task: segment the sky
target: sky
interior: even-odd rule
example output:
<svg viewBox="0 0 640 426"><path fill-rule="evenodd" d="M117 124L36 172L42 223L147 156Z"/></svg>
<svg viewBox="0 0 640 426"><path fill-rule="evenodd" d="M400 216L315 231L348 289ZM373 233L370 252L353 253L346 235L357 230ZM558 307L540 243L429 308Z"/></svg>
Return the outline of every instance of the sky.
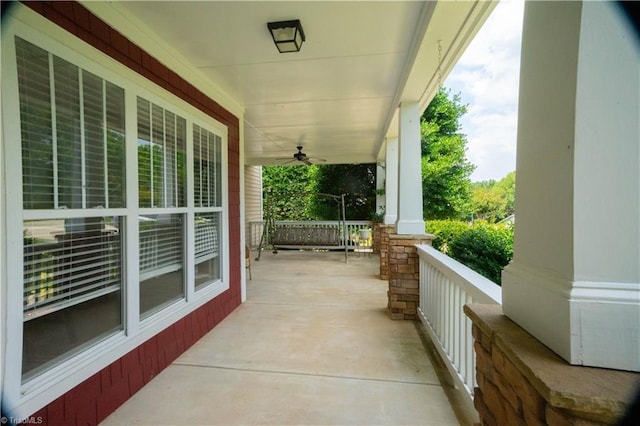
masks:
<svg viewBox="0 0 640 426"><path fill-rule="evenodd" d="M468 112L461 119L462 131L467 137L467 159L477 167L471 177L471 181L499 180L515 169L518 93L522 23L524 4L524 0L502 0L498 4L445 81L444 86L450 89L452 94L460 93L462 105L468 105Z"/></svg>

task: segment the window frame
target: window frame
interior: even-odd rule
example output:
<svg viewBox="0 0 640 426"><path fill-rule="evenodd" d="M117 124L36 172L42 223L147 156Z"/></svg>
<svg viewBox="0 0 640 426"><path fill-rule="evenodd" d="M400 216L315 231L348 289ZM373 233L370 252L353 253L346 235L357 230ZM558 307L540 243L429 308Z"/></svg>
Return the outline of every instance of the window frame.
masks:
<svg viewBox="0 0 640 426"><path fill-rule="evenodd" d="M0 217L3 233L1 250L7 257L6 264L0 264L2 284L0 298L7 307L5 316L6 332L2 338L12 344L0 349L5 360L4 387L0 391L6 409L18 415L29 415L138 346L161 331L215 298L229 288L229 280L228 127L78 39L21 4L11 11L11 24L3 27L2 48L2 118L5 123L2 132L2 140L21 140L20 119L15 42L17 36L125 90L125 131L126 183L124 208L23 210L22 189L22 163L14 159L22 158L21 145L4 143L0 155L6 173L0 182L4 186L7 199L21 208L3 208ZM7 286L9 282L23 282L22 225L25 220L106 216L124 216L123 251L123 330L74 355L32 379L22 383L23 286ZM186 208L140 209L138 205L137 129L136 106L137 95L186 118ZM139 287L138 217L148 210L155 214L181 211L185 214L186 278L185 298L171 304L143 320L139 318ZM194 284L194 260L195 250L194 217L197 210L194 206L193 187L193 139L191 130L194 123L222 138L222 196L220 240L221 279L195 291Z"/></svg>
<svg viewBox="0 0 640 426"><path fill-rule="evenodd" d="M222 170L220 171L221 181L221 197L219 205L209 206L195 206L195 169L194 163L195 153L195 144L193 140L193 134L196 125L202 130L208 131L217 137L221 135L211 131L204 123L193 122L191 125L191 138L192 142L190 150L191 155L190 159L191 163L192 183L189 194L190 200L195 207L192 217L192 221L189 230L194 233L194 242L195 240L195 214L219 213L221 217L221 224L218 237L218 256L220 259L220 280L224 281L228 274L227 266L229 262L224 262L226 251L226 245L221 243L229 236L222 231L226 229L224 221L226 216L224 213L227 211L228 201L227 178L228 156L227 142L226 138L222 138L220 151L221 155L220 163ZM216 282L201 283L195 287L195 291L199 293ZM193 245L194 254L190 257L194 263L189 269L195 272L195 243ZM220 238L222 234L225 238ZM195 276L193 279L195 283Z"/></svg>

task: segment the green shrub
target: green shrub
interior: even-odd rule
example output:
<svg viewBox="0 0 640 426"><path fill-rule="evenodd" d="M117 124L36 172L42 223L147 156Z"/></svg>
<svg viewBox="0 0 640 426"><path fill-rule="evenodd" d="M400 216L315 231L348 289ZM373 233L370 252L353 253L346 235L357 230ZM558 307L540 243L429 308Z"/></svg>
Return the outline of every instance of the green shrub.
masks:
<svg viewBox="0 0 640 426"><path fill-rule="evenodd" d="M460 235L464 232L470 229L470 226L465 222L453 220L432 220L427 222L427 232L436 236L432 243L433 247L445 254L448 254L451 243Z"/></svg>
<svg viewBox="0 0 640 426"><path fill-rule="evenodd" d="M450 243L448 255L496 283L501 285L501 271L513 257L513 227L506 225L494 225L483 222L476 222L473 226L460 234Z"/></svg>

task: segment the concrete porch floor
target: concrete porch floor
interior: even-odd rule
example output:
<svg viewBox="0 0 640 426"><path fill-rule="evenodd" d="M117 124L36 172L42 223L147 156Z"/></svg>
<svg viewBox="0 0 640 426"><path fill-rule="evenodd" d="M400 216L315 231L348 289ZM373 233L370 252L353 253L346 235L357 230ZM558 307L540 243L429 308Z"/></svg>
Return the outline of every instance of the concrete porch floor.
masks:
<svg viewBox="0 0 640 426"><path fill-rule="evenodd" d="M445 370L432 363L428 354L433 352L416 322L390 320L386 313L387 282L378 279L378 257L350 253L348 263L344 263L344 253L284 251L278 253L264 252L259 262L252 251L252 279L247 286L247 301L104 421L103 425L136 425L291 424L357 424L362 425L391 424L453 425L470 423L474 420L458 401L456 392L448 385Z"/></svg>

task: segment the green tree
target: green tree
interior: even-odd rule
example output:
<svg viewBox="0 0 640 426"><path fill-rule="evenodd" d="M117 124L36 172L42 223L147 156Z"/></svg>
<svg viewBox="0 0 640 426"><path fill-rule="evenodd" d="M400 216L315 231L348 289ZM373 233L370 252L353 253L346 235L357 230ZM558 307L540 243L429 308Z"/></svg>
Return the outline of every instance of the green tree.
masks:
<svg viewBox="0 0 640 426"><path fill-rule="evenodd" d="M335 195L345 194L346 220L369 220L375 210L376 195L375 191L376 173L376 164L341 164L339 165L320 165L311 170L312 187L314 192ZM341 218L340 204L331 199L319 196L312 198L311 212L314 217L319 220L335 220Z"/></svg>
<svg viewBox="0 0 640 426"><path fill-rule="evenodd" d="M466 136L460 132L460 118L467 112L467 107L460 104L460 94L451 96L449 89L441 88L423 114L421 122L422 180L423 198L423 213L426 219L459 219L468 217L471 210L471 185L470 176L475 168L466 158Z"/></svg>
<svg viewBox="0 0 640 426"><path fill-rule="evenodd" d="M481 219L493 223L505 217L505 203L495 186L476 186L474 183L473 188L472 203L473 201L473 213L474 219Z"/></svg>
<svg viewBox="0 0 640 426"><path fill-rule="evenodd" d="M516 176L516 172L514 171L508 174L502 179L496 183L497 189L503 199L505 203L505 217L515 213L515 196Z"/></svg>
<svg viewBox="0 0 640 426"><path fill-rule="evenodd" d="M515 212L515 172L511 172L498 182L493 180L478 182L472 184L473 198L472 196L474 217L491 222L497 222L507 217Z"/></svg>
<svg viewBox="0 0 640 426"><path fill-rule="evenodd" d="M317 166L297 166L267 166L263 167L263 191L270 204L275 220L309 220L314 218L310 215L311 194L312 188L311 177L314 170Z"/></svg>

